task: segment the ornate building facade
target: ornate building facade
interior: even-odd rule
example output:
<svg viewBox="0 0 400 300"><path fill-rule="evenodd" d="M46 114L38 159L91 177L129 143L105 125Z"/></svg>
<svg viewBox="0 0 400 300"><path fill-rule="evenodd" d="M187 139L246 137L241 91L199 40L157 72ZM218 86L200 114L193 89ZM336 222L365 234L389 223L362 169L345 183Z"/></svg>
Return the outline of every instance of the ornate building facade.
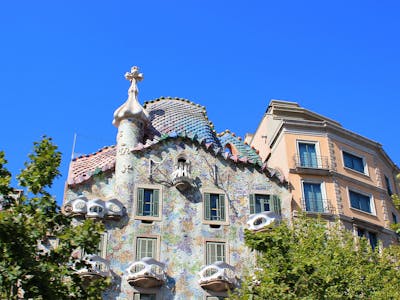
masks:
<svg viewBox="0 0 400 300"><path fill-rule="evenodd" d="M77 271L89 280L97 276L109 276L112 280L111 286L104 294L104 299L206 299L211 300L222 299L228 291L239 284L241 275L251 266L254 256L244 244L244 229L260 230L280 218L290 218L291 195L287 187L287 183L281 173L264 165L256 150L228 131L217 135L207 117L205 108L186 99L164 97L139 105L137 83L143 78L136 66L124 76L131 82L127 101L115 111L113 123L118 129L116 146L106 147L92 154L76 158L71 162L63 207L63 211L78 222L84 218L95 218L104 222L106 230L98 253L84 256L90 267Z"/></svg>

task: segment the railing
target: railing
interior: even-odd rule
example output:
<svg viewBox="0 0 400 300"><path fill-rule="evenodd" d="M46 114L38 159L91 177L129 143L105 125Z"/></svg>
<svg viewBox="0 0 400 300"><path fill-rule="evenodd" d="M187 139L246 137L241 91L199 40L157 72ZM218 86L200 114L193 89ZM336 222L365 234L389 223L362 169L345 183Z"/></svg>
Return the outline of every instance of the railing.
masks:
<svg viewBox="0 0 400 300"><path fill-rule="evenodd" d="M329 160L330 159L326 156L319 156L308 154L305 154L301 155L296 155L294 159L295 159L295 166L298 168L304 168L323 169L330 169Z"/></svg>
<svg viewBox="0 0 400 300"><path fill-rule="evenodd" d="M249 230L256 231L260 230L274 224L280 220L280 217L274 212L266 211L264 212L258 213L250 215L249 218L248 222L247 222Z"/></svg>
<svg viewBox="0 0 400 300"><path fill-rule="evenodd" d="M130 281L137 279L141 277L151 277L157 280L164 282L166 281L165 266L164 264L154 259L149 257L145 257L140 260L133 263L128 267L127 272L127 280Z"/></svg>
<svg viewBox="0 0 400 300"><path fill-rule="evenodd" d="M106 277L110 276L110 267L109 262L105 259L97 255L87 255L81 260L87 265L77 270L78 274L82 276L97 276Z"/></svg>
<svg viewBox="0 0 400 300"><path fill-rule="evenodd" d="M237 284L237 278L235 275L235 268L230 265L222 261L218 261L204 267L203 267L199 273L200 277L199 284L204 287L205 285L214 282L212 281L217 281L222 283L222 287L216 287L216 289L222 288L223 289L227 288L231 288Z"/></svg>
<svg viewBox="0 0 400 300"><path fill-rule="evenodd" d="M326 199L310 198L303 198L302 201L302 207L303 211L309 212L322 213L334 213L334 210L331 204L330 200Z"/></svg>

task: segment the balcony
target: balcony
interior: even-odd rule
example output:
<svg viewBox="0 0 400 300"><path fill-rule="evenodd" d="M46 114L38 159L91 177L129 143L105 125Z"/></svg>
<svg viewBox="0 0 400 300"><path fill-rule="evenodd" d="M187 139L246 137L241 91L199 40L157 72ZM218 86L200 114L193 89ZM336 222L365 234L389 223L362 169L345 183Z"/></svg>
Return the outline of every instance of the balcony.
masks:
<svg viewBox="0 0 400 300"><path fill-rule="evenodd" d="M111 276L110 267L109 262L105 259L97 255L86 255L82 260L82 261L85 265L84 267L77 270L76 273L80 275L84 280L91 280L95 279L104 278Z"/></svg>
<svg viewBox="0 0 400 300"><path fill-rule="evenodd" d="M294 156L294 165L295 165L294 169L291 169L291 172L296 173L310 174L325 175L329 174L331 167L329 163L329 157L325 156L307 155L308 154L299 156L299 155Z"/></svg>
<svg viewBox="0 0 400 300"><path fill-rule="evenodd" d="M150 288L159 287L163 285L166 280L165 265L150 257L145 257L140 260L135 262L131 264L127 270L127 282L132 286L144 288Z"/></svg>
<svg viewBox="0 0 400 300"><path fill-rule="evenodd" d="M303 198L302 200L301 198L302 204L302 210L308 213L323 213L332 214L334 213L334 209L332 205L331 204L330 200L326 199L305 198Z"/></svg>
<svg viewBox="0 0 400 300"><path fill-rule="evenodd" d="M67 202L63 206L63 211L66 215L74 217L83 217L97 219L108 219L117 220L123 217L126 212L125 208L121 202L116 199L112 199L104 201L100 199L96 199L88 200L85 196L81 196Z"/></svg>
<svg viewBox="0 0 400 300"><path fill-rule="evenodd" d="M208 290L215 292L225 292L234 288L237 284L237 279L235 275L235 271L233 267L222 261L219 261L204 267L202 269L199 273L200 277L199 284L203 289Z"/></svg>
<svg viewBox="0 0 400 300"><path fill-rule="evenodd" d="M187 159L179 158L174 170L171 175L172 177L172 182L175 187L181 191L185 191L186 190L193 186L193 180L191 177L191 167L190 163L185 160Z"/></svg>
<svg viewBox="0 0 400 300"><path fill-rule="evenodd" d="M265 211L265 212L258 213L250 215L248 222L247 220L248 229L252 231L258 232L259 231L265 231L269 229L275 225L276 223L280 221L280 217L274 212L269 211Z"/></svg>

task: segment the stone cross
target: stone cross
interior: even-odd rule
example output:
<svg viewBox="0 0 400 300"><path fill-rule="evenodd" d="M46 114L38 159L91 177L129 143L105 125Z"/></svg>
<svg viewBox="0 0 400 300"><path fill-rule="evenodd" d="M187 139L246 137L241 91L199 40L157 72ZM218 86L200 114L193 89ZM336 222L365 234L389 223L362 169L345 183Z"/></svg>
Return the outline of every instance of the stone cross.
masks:
<svg viewBox="0 0 400 300"><path fill-rule="evenodd" d="M125 74L125 78L131 82L131 85L128 91L128 99L130 99L135 98L137 101L138 90L137 86L137 82L142 80L143 78L143 74L141 73L139 73L139 69L136 65L131 68L131 72L126 72Z"/></svg>

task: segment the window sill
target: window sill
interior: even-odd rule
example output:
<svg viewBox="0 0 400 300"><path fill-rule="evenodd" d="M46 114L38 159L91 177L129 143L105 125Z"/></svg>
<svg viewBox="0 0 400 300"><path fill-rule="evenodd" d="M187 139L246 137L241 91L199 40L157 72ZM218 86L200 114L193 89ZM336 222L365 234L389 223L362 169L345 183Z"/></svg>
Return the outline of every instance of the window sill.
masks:
<svg viewBox="0 0 400 300"><path fill-rule="evenodd" d="M149 216L139 216L135 215L134 218L135 220L150 221L162 221L162 220L161 216L157 217Z"/></svg>
<svg viewBox="0 0 400 300"><path fill-rule="evenodd" d="M352 169L348 167L344 166L343 168L345 168L343 169L349 171L358 175L361 175L369 179L371 179L368 173L361 172L354 169Z"/></svg>
<svg viewBox="0 0 400 300"><path fill-rule="evenodd" d="M209 220L203 220L202 223L206 225L229 225L229 222L224 220L223 221Z"/></svg>
<svg viewBox="0 0 400 300"><path fill-rule="evenodd" d="M350 209L360 213L362 213L370 216L377 217L376 214L377 213L372 213L372 212L370 213L356 208L350 207Z"/></svg>

